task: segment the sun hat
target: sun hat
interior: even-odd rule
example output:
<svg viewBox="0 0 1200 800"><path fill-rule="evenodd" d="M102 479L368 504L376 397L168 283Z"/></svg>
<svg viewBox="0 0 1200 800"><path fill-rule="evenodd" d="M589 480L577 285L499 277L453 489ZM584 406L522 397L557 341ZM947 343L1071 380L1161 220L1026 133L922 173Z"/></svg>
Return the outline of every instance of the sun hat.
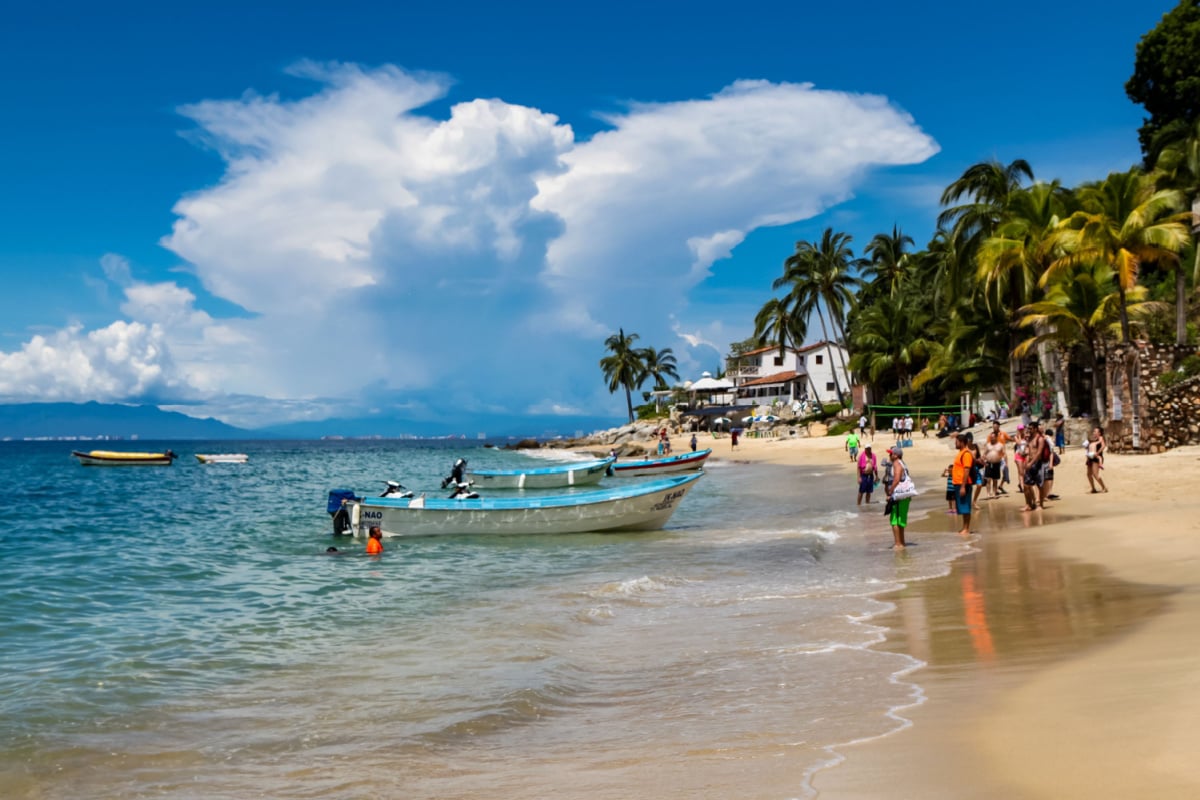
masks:
<svg viewBox="0 0 1200 800"><path fill-rule="evenodd" d="M1018 424L1017 426L1017 430L1023 430L1025 427L1025 425L1023 424Z"/></svg>
<svg viewBox="0 0 1200 800"><path fill-rule="evenodd" d="M903 451L901 447L897 446L894 446L889 449L889 454L901 457L903 456Z"/></svg>

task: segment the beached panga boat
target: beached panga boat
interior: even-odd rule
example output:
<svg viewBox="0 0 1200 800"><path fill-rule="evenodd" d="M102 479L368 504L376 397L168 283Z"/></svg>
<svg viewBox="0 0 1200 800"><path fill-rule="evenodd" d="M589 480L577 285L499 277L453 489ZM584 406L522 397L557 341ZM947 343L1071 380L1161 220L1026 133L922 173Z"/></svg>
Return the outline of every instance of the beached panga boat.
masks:
<svg viewBox="0 0 1200 800"><path fill-rule="evenodd" d="M248 455L241 453L225 453L223 454L196 454L196 457L199 462L205 464L240 464L248 462Z"/></svg>
<svg viewBox="0 0 1200 800"><path fill-rule="evenodd" d="M427 498L359 498L344 490L335 490L329 495L343 498L338 501L348 513L349 533L365 537L372 526L379 526L386 537L407 537L458 534L506 534L513 535L656 530L662 528L701 474L694 474L626 484L615 487L567 494L463 499Z"/></svg>
<svg viewBox="0 0 1200 800"><path fill-rule="evenodd" d="M170 466L177 455L170 450L155 453L143 452L131 452L96 450L86 452L73 451L72 456L78 458L82 466Z"/></svg>
<svg viewBox="0 0 1200 800"><path fill-rule="evenodd" d="M527 469L494 470L490 469L473 469L468 471L467 479L480 489L541 489L571 487L598 483L607 473L608 466L616 459L610 457L604 459L580 462L557 464L551 466Z"/></svg>
<svg viewBox="0 0 1200 800"><path fill-rule="evenodd" d="M651 475L658 475L697 470L701 469L704 462L712 452L711 448L698 451L683 453L677 455L633 461L618 461L613 464L611 470L614 475L620 477L637 477Z"/></svg>

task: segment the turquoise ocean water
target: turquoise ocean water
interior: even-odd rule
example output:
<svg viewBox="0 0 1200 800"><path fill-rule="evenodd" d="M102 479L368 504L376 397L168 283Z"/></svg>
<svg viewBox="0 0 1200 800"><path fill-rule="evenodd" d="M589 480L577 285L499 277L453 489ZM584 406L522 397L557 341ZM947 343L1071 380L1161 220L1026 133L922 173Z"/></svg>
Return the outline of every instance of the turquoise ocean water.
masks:
<svg viewBox="0 0 1200 800"><path fill-rule="evenodd" d="M107 798L794 797L807 795L807 776L832 758L829 746L895 730L894 711L920 701L920 688L907 677L916 661L870 648L885 634L870 618L889 606L876 595L904 581L940 575L964 546L954 537L935 537L904 557L893 556L883 515L855 512L852 474L715 461L663 531L635 534L389 540L380 560L362 556L362 541L334 540L324 498L331 487L377 494L388 477L432 493L460 455L476 466L518 466L533 457L463 441L141 442L123 449L174 449L182 458L170 468L82 468L69 455L71 443L0 443L0 484L5 488L0 580L0 798ZM199 465L194 452L248 452L246 465ZM331 543L348 554L324 555Z"/></svg>

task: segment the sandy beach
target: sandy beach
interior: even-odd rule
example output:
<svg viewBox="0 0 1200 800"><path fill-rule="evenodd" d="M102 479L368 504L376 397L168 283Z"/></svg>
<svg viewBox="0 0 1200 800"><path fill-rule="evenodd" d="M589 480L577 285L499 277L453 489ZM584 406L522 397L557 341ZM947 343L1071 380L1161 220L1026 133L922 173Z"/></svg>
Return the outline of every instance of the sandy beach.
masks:
<svg viewBox="0 0 1200 800"><path fill-rule="evenodd" d="M909 678L924 689L925 701L900 713L895 734L837 748L830 767L815 774L811 785L821 798L931 797L936 798L1192 798L1200 796L1200 770L1193 755L1200 749L1200 648L1196 648L1200 609L1200 494L1187 489L1188 477L1197 474L1198 446L1152 455L1109 455L1103 475L1110 492L1090 494L1079 442L1068 447L1056 472L1055 492L1062 497L1042 510L1022 513L1019 495L980 501L974 523L973 552L954 564L950 576L914 584L888 598L897 608L877 620L891 631L883 647L910 653L928 664ZM922 539L957 535L956 517L947 514L941 471L954 457L950 440L916 435L906 459L922 496L913 501L908 540L917 545L884 558L919 558ZM741 438L735 451L728 438L701 434L699 447L714 447L714 459L792 465L827 465L846 469L847 507L855 506L854 473L841 437ZM863 536L890 543L891 534L879 505L873 505ZM673 439L675 453L688 449L688 435ZM880 449L891 444L890 431L874 439Z"/></svg>

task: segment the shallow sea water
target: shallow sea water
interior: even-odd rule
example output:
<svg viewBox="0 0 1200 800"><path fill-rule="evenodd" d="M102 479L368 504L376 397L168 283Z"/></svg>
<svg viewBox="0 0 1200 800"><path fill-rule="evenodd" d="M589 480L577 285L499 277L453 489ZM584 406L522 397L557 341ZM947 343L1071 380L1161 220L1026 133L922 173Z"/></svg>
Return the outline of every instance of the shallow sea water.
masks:
<svg viewBox="0 0 1200 800"><path fill-rule="evenodd" d="M852 474L715 461L663 531L637 534L389 539L382 559L364 558L361 541L334 540L325 506L326 491L339 486L373 494L388 477L431 492L459 455L476 465L516 466L531 456L459 442L168 442L183 458L172 468L81 468L63 443L0 443L0 477L8 490L0 554L0 793L5 798L488 797L804 797L811 773L830 760L830 745L885 734L903 725L901 709L921 701L921 691L906 675L921 662L875 646L885 634L871 619L892 606L875 596L904 582L940 575L966 548L956 536L931 536L905 554L893 554L881 505L855 513ZM198 465L193 452L249 452L247 465ZM331 543L347 553L324 555Z"/></svg>

